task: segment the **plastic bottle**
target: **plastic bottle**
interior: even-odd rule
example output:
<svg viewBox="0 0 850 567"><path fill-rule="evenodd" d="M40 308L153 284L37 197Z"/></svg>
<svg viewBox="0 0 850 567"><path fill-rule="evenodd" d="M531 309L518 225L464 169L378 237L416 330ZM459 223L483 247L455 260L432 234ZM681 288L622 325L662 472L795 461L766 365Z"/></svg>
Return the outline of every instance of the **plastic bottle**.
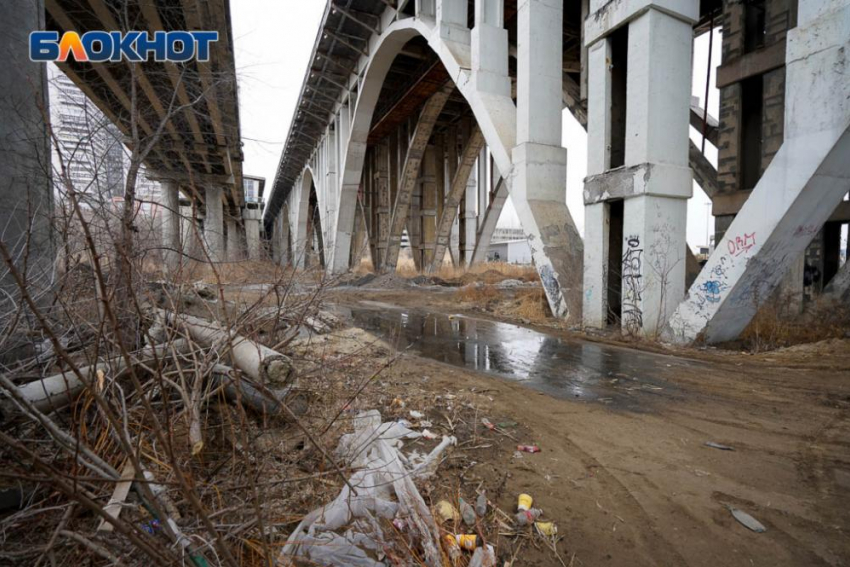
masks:
<svg viewBox="0 0 850 567"><path fill-rule="evenodd" d="M474 526L476 519L475 511L464 499L460 498L459 500L461 516L464 522L468 526Z"/></svg>
<svg viewBox="0 0 850 567"><path fill-rule="evenodd" d="M476 502L475 507L475 511L478 516L481 517L485 516L487 512L487 500L486 493L482 491L478 496Z"/></svg>
<svg viewBox="0 0 850 567"><path fill-rule="evenodd" d="M515 516L518 526L524 526L529 525L535 522L540 515L542 514L542 510L535 508L531 508L531 509L519 511Z"/></svg>

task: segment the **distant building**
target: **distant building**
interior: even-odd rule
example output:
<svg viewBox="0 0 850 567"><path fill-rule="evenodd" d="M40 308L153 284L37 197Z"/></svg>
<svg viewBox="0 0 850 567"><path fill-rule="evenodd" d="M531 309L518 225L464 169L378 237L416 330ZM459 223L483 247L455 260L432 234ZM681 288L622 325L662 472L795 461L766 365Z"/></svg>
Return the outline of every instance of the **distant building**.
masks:
<svg viewBox="0 0 850 567"><path fill-rule="evenodd" d="M263 199L265 182L265 178L243 175L243 182L244 196L246 208L253 210L258 208L262 213L263 207Z"/></svg>
<svg viewBox="0 0 850 567"><path fill-rule="evenodd" d="M64 198L66 191L61 177L62 165L66 168L75 191L82 196L82 205L92 208L123 201L129 158L123 143L123 135L117 128L64 73L51 65L49 69L49 83L51 123L57 142L53 149L53 169L54 185L60 198ZM136 197L140 202L140 212L155 217L160 192L159 183L148 179L143 166L139 173L136 186Z"/></svg>
<svg viewBox="0 0 850 567"><path fill-rule="evenodd" d="M522 228L501 228L497 227L494 231L488 251L487 261L493 261L504 262L514 264L532 264L532 259L531 250Z"/></svg>

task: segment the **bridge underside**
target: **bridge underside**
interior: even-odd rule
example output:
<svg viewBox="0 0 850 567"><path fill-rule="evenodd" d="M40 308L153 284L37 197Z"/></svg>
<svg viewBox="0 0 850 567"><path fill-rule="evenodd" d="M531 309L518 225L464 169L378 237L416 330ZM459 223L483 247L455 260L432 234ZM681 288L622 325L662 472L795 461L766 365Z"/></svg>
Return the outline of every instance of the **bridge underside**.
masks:
<svg viewBox="0 0 850 567"><path fill-rule="evenodd" d="M281 260L300 266L319 263L330 273L340 273L367 257L377 272L397 270L401 249L409 249L415 269L431 273L447 263L463 268L484 260L503 204L510 195L553 313L590 329L619 324L624 333L684 341L729 339L741 331L812 239L797 238L793 247L787 241L795 231L813 235L842 208L841 200L850 186L835 153L842 150L848 111L833 94L849 89L839 73L845 64L838 54L847 45L846 4L837 0L816 0L795 11L779 47L755 45L752 61L774 60L756 71L747 54L735 61L724 45L720 122L691 98L692 41L724 18L750 22L740 2L689 0L664 9L649 1L610 3L599 0L425 0L401 3L364 0L329 1L263 221ZM764 89L777 66L799 79L777 84L784 103L785 147L781 153L721 160L722 176L703 153L705 143L728 154L732 122L746 123L757 110L729 108L730 94L753 73L764 72ZM752 206L737 205L735 223L718 228L718 245L703 271L686 244L687 203L695 181L715 203L715 212L729 209L728 167L759 159L763 178L748 194ZM583 189L586 230L582 240L565 203L566 179L566 152L561 146L561 112L566 107L588 131L588 176ZM798 100L812 100L837 126L805 139L820 144L806 152L795 142ZM766 242L792 251L778 259L772 248L766 252L779 269L768 279L750 259ZM829 178L830 199L814 208L813 190L828 191L814 180ZM735 296L735 324L723 313L727 292ZM802 174L784 189L779 181L791 168ZM773 116L764 113L763 131L777 132ZM691 126L705 138L702 148L688 139ZM842 297L844 276L836 278L830 295ZM746 236L757 224L759 236L751 243ZM763 223L765 202L773 219ZM771 195L784 190L785 200Z"/></svg>

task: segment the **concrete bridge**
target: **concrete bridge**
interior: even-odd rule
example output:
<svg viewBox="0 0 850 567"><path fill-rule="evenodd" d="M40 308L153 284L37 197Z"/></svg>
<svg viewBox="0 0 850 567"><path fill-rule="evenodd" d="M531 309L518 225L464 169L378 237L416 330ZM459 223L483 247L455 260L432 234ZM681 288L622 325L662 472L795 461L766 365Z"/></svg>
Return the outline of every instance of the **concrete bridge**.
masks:
<svg viewBox="0 0 850 567"><path fill-rule="evenodd" d="M811 256L823 267L819 287L833 297L846 297L850 279L837 256L842 227L850 221L847 132L850 121L850 82L846 81L850 9L849 0L676 0L330 0L327 5L292 124L262 220L277 261L298 266L319 264L332 275L347 271L366 251L377 271L395 271L405 235L418 270L434 271L448 258L459 267L482 261L506 198L510 194L553 313L587 329L617 324L627 333L681 342L734 339L779 287L801 296ZM181 66L151 62L134 67L70 62L62 68L130 140L155 140L146 164L163 183L163 249L177 251L189 241L176 212L202 227L203 243L211 261L223 261L247 245L251 257L259 257L260 210L245 203L232 41L227 0L129 1L125 11L104 0L11 1L0 6L0 29L13 47L1 68L7 91L0 116L4 213L4 239L18 247L28 233L31 248L49 250L48 231L37 213L51 207L50 182L36 182L22 173L43 166L49 153L44 118L44 68L25 57L26 33L31 30L147 29L218 29L211 62ZM566 107L588 131L588 176L584 182L585 239L580 238L566 204L566 168L567 152L561 145L561 112ZM719 118L711 117L690 98L693 38L723 23L723 59L716 75L721 94ZM717 246L701 271L686 245L686 209L695 179L713 200ZM717 170L688 138L691 125L721 154ZM177 264L180 254L165 252L168 265Z"/></svg>
<svg viewBox="0 0 850 567"><path fill-rule="evenodd" d="M20 183L3 185L3 202L16 203L6 224L15 227L10 234L23 234L30 225L31 202L50 203L49 170L38 183L31 174L37 163L48 163L51 151L42 111L47 108L45 64L28 61L27 40L29 32L41 29L82 33L92 30L129 31L214 30L220 39L212 43L209 61L195 60L181 64L151 60L131 65L124 62L80 63L72 56L58 66L121 132L126 146L134 150L151 148L144 162L148 175L160 182L162 201L160 208L165 260L172 269L179 265L181 249L199 256L202 249L214 261L245 257L260 258L260 204L245 201L237 90L229 0L181 0L168 3L140 0L117 3L104 0L11 0L0 5L0 25L9 47L2 73L5 92L2 121L4 125L4 157L0 177L5 180L29 178L24 192ZM200 246L192 248L195 232L202 234ZM187 229L197 222L198 231Z"/></svg>
<svg viewBox="0 0 850 567"><path fill-rule="evenodd" d="M298 266L318 262L330 273L344 273L367 249L376 271L388 272L396 269L402 236L406 232L417 268L425 272L438 268L448 253L456 266L481 261L507 194L516 208L553 314L593 329L618 321L627 333L684 342L735 338L837 210L848 190L847 129L850 119L844 52L850 39L850 7L846 0L740 2L736 1L468 0L331 0L327 6L263 220L278 260ZM721 121L709 116L690 99L693 37L723 23L724 49ZM565 202L566 174L567 151L561 146L561 111L566 106L588 130L588 175L584 188L586 239L579 236ZM716 249L701 272L686 245L686 209L694 178L715 202L718 229ZM720 148L722 174L757 162L755 184L735 188L737 208L730 208L717 172L689 137L689 124ZM737 89L755 77L782 98L778 118L767 112L727 107ZM780 134L772 153L754 154L725 140L742 120L750 124L757 113L762 130ZM772 88L768 81L777 68L788 78ZM755 47L733 51L743 38ZM760 150L769 135L756 130Z"/></svg>

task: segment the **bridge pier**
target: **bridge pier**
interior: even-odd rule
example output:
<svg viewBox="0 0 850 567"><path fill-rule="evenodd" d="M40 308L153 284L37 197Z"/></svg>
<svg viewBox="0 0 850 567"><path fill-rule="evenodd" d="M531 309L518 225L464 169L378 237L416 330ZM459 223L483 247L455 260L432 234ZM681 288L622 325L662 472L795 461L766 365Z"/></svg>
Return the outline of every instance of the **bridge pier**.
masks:
<svg viewBox="0 0 850 567"><path fill-rule="evenodd" d="M556 316L578 321L581 312L582 242L566 205L566 149L561 146L562 124L562 38L563 4L558 0L530 0L520 4L518 15L517 86L517 143L511 154L513 165L510 182L511 197L529 242L537 269L552 312Z"/></svg>
<svg viewBox="0 0 850 567"><path fill-rule="evenodd" d="M215 184L210 184L205 187L205 206L204 237L207 254L212 262L221 262L224 258L224 238L223 195L223 190L222 186Z"/></svg>
<svg viewBox="0 0 850 567"><path fill-rule="evenodd" d="M761 304L768 299L787 271L800 256L848 192L850 183L850 84L847 80L850 69L846 55L850 45L847 23L850 19L850 4L835 0L814 0L799 4L797 27L787 31L785 98L785 140L719 243L664 330L664 339L686 344L699 339L709 342L719 342L736 338L751 321Z"/></svg>
<svg viewBox="0 0 850 567"><path fill-rule="evenodd" d="M249 260L256 261L261 259L260 236L260 225L261 217L259 208L252 208L253 205L246 205L242 210L242 219L245 229L245 235L247 256Z"/></svg>
<svg viewBox="0 0 850 567"><path fill-rule="evenodd" d="M673 13L650 7L609 13L604 27L596 26L595 12L611 8L593 1L587 32L589 52L588 73L588 175L585 186L586 224L584 300L584 326L602 328L608 323L609 311L620 318L623 332L634 335L655 336L684 296L687 201L692 195L692 177L689 165L689 123L692 26L698 15L699 2L688 0Z"/></svg>
<svg viewBox="0 0 850 567"><path fill-rule="evenodd" d="M44 28L44 9L42 1L24 0L11 0L0 3L0 33L7 48L0 70L0 82L3 86L3 95L0 99L0 200L0 226L3 242L7 248L13 263L24 279L29 293L37 299L51 289L54 280L53 211L53 195L50 180L50 142L43 116L48 112L46 73L44 64L30 61L28 55L28 32ZM5 263L0 260L1 285L4 292L1 302L5 305L7 297L20 298L20 291Z"/></svg>
<svg viewBox="0 0 850 567"><path fill-rule="evenodd" d="M161 228L164 265L171 271L178 270L181 264L182 251L181 238L181 225L178 183L174 180L158 178L160 184L161 204L160 210L162 215Z"/></svg>
<svg viewBox="0 0 850 567"><path fill-rule="evenodd" d="M245 255L244 251L242 231L242 226L236 217L229 213L226 220L226 254L228 262L234 262L243 259Z"/></svg>

